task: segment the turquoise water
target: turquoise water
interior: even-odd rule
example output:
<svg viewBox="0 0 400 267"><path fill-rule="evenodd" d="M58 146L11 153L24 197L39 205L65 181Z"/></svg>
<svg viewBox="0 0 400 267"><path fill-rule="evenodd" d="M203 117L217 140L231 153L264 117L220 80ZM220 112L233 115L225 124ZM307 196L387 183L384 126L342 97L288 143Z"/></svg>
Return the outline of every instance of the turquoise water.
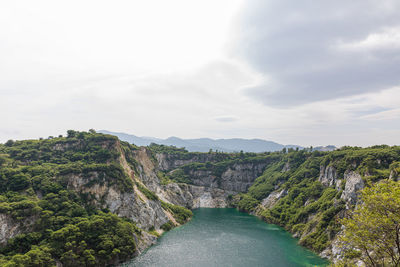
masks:
<svg viewBox="0 0 400 267"><path fill-rule="evenodd" d="M157 244L151 247L141 255L123 266L172 266L176 267L183 266L269 266L273 267L288 266L326 266L328 262L322 259L315 254L297 245L297 240L291 237L289 233L274 225L267 224L256 217L238 211L234 209L221 209L201 208L194 211L194 217L190 222L165 234L158 240Z"/></svg>

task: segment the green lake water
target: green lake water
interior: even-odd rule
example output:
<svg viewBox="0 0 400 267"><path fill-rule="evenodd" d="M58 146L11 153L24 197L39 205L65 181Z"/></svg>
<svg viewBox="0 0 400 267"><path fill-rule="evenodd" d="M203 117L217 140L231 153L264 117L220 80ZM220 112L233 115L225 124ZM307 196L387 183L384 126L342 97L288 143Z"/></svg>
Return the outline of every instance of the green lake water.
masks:
<svg viewBox="0 0 400 267"><path fill-rule="evenodd" d="M279 227L264 222L254 216L231 209L225 208L221 209L205 208L195 209L193 219L183 226L176 228L165 234L158 240L157 244L151 247L139 256L122 266L172 266L176 267L185 266L267 266L273 267L294 266L326 266L328 262L306 249L298 245L296 239L292 238L290 234Z"/></svg>

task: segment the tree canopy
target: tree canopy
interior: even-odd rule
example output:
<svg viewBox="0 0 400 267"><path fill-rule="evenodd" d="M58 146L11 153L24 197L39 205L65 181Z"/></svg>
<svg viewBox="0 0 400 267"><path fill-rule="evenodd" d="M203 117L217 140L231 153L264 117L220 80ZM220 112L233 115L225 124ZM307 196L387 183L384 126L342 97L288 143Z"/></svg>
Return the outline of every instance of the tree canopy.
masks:
<svg viewBox="0 0 400 267"><path fill-rule="evenodd" d="M400 266L400 183L394 181L386 180L376 184L369 188L365 188L362 192L361 198L362 204L356 207L350 218L343 219L342 223L345 227L344 234L340 237L344 246L347 250L346 254L347 258L359 258L368 266Z"/></svg>

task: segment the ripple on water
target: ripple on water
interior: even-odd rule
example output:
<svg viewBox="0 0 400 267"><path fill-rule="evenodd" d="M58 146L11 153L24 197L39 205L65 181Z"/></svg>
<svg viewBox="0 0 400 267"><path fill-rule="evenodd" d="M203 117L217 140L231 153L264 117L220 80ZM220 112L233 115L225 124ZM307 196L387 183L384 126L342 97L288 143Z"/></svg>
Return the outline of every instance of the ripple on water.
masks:
<svg viewBox="0 0 400 267"><path fill-rule="evenodd" d="M176 267L185 266L269 266L273 267L310 266L325 266L329 263L311 252L298 245L296 240L278 226L264 223L256 217L238 211L234 209L221 209L201 208L194 211L194 217L190 222L163 235L155 245L133 260L121 266L172 266Z"/></svg>

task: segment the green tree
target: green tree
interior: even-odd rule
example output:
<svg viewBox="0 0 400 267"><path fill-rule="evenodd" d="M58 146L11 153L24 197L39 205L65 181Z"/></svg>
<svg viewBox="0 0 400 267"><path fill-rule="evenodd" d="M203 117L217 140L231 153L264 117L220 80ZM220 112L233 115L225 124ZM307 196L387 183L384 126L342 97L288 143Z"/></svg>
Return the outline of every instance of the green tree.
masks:
<svg viewBox="0 0 400 267"><path fill-rule="evenodd" d="M72 130L68 130L67 133L67 137L70 138L74 137L79 133L76 131Z"/></svg>
<svg viewBox="0 0 400 267"><path fill-rule="evenodd" d="M362 191L361 200L363 204L358 206L353 212L351 218L342 219L342 222L345 227L344 233L340 238L344 247L347 248L347 255L358 257L368 266L400 266L400 184L397 182L385 180L369 188L366 188Z"/></svg>
<svg viewBox="0 0 400 267"><path fill-rule="evenodd" d="M29 186L30 182L30 178L26 175L22 173L18 173L16 174L10 178L9 182L9 186L10 190L16 191L24 189Z"/></svg>

